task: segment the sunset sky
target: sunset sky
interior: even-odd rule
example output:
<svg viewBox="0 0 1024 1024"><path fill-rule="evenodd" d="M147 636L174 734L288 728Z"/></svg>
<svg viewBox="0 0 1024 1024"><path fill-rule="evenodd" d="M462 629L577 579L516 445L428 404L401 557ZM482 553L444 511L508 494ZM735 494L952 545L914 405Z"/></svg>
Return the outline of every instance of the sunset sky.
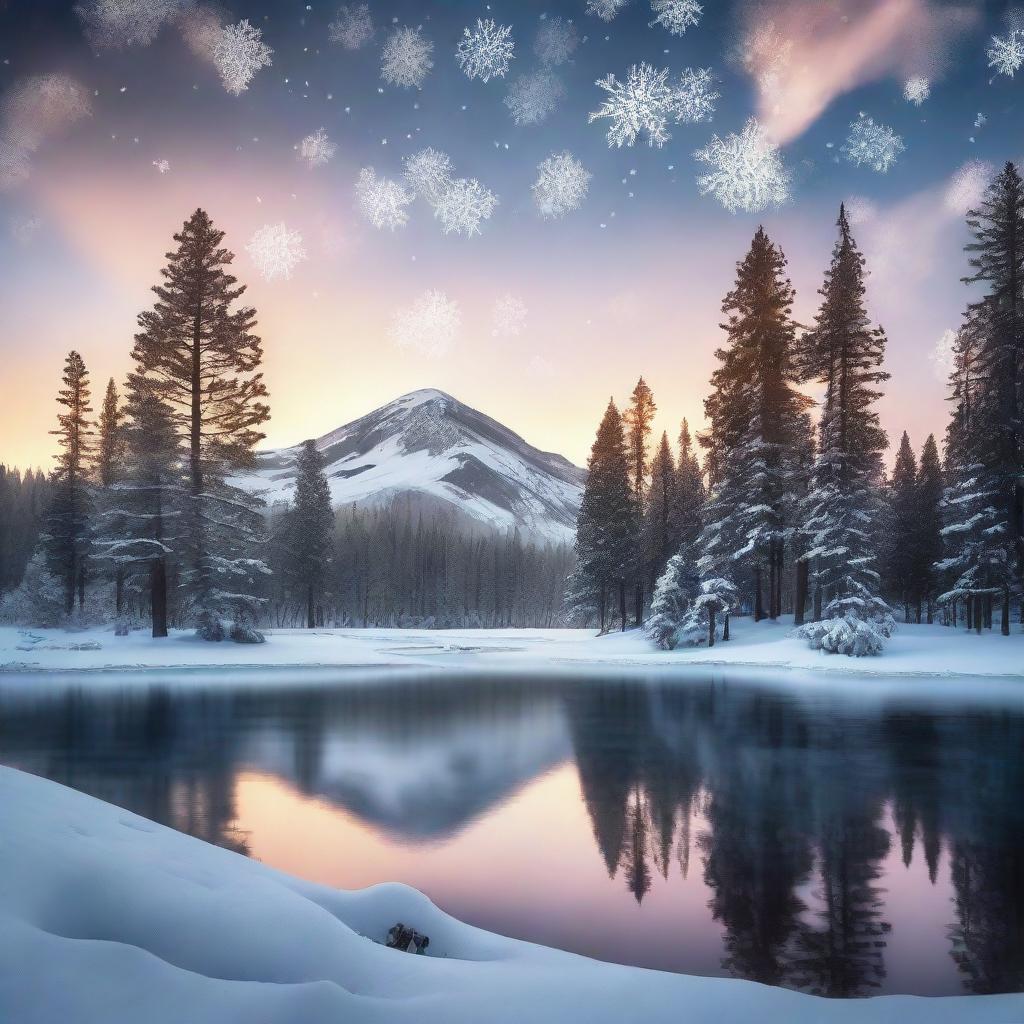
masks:
<svg viewBox="0 0 1024 1024"><path fill-rule="evenodd" d="M856 236L868 258L870 313L888 331L890 383L880 410L891 435L908 428L915 446L946 425L944 372L935 351L966 303L963 206L980 176L964 164L1021 158L1023 76L996 75L985 54L992 37L1013 31L1017 14L1003 4L887 0L708 2L700 22L678 37L655 23L649 0L630 0L610 22L587 13L585 0L371 1L376 36L357 51L329 39L336 3L230 1L216 13L225 25L246 18L260 29L273 58L239 97L226 92L214 66L187 45L181 25L199 4L153 0L148 9L167 14L151 42L119 48L88 40L71 2L0 0L0 463L49 466L61 362L72 347L86 358L97 402L108 377L126 374L136 315L148 305L173 233L198 205L222 228L258 316L272 409L266 445L279 447L317 436L411 389L438 387L518 430L529 442L583 464L608 395L625 401L639 374L649 381L659 407L657 427L675 435L683 415L698 426L720 332L720 302L759 222L788 255L800 322L810 322L832 245L839 203L854 202ZM644 60L677 74L687 67L711 67L721 96L711 124L675 124L665 147L608 148L605 123L586 121L605 96L594 80ZM477 178L500 198L478 237L445 236L423 199L412 204L406 228L378 231L357 212L352 188L363 166L398 180L403 158L428 145L449 153L458 175ZM731 214L697 188L694 151L757 115L792 173L791 200L776 211ZM533 43L539 27L557 17L574 22L579 47L557 73L566 91L555 113L539 126L516 126L503 102L512 79L539 66ZM398 346L388 332L394 315L428 289L442 290L461 310L461 330L441 356ZM567 149L593 174L587 200L561 220L542 220L530 196L540 160ZM516 54L507 78L469 81L454 60L459 37L479 16L512 25ZM434 66L420 89L402 89L381 81L381 44L400 25L419 26L434 46ZM255 231L280 221L301 234L307 257L287 279L262 279L244 248ZM886 174L845 160L840 148L861 113L897 131L906 148ZM31 103L34 75L68 75L80 91L80 107L68 114ZM518 337L494 337L491 308L506 293L521 299L529 313ZM337 149L329 163L312 169L298 157L297 144L322 126ZM772 68L741 53L773 26ZM931 95L918 107L903 97L910 76L929 77Z"/></svg>

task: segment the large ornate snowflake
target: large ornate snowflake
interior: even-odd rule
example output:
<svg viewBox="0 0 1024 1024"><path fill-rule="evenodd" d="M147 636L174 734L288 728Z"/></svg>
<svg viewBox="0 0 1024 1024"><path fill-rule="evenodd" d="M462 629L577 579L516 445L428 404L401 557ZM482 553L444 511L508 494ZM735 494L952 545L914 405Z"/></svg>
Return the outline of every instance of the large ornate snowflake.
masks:
<svg viewBox="0 0 1024 1024"><path fill-rule="evenodd" d="M579 208L589 191L589 184L592 176L570 152L566 151L546 158L538 166L539 177L531 187L538 210L545 219L555 219Z"/></svg>
<svg viewBox="0 0 1024 1024"><path fill-rule="evenodd" d="M715 110L715 105L721 94L713 89L714 78L710 68L685 68L681 74L680 83L675 93L675 111L677 120L683 123L699 123L711 120Z"/></svg>
<svg viewBox="0 0 1024 1024"><path fill-rule="evenodd" d="M428 147L405 158L403 162L404 176L413 193L434 203L450 187L453 176L453 164L447 153Z"/></svg>
<svg viewBox="0 0 1024 1024"><path fill-rule="evenodd" d="M903 95L906 101L919 107L930 95L930 82L928 78L923 76L915 75L907 79L904 85Z"/></svg>
<svg viewBox="0 0 1024 1024"><path fill-rule="evenodd" d="M996 174L996 167L987 161L979 160L971 160L962 165L953 175L949 182L944 197L945 206L952 212L959 215L966 215L969 210L978 208L989 186Z"/></svg>
<svg viewBox="0 0 1024 1024"><path fill-rule="evenodd" d="M492 335L501 338L515 337L522 333L529 312L523 300L509 293L500 297L495 301L492 311Z"/></svg>
<svg viewBox="0 0 1024 1024"><path fill-rule="evenodd" d="M611 21L615 17L619 10L627 4L629 0L587 0L586 12L590 15L595 16L605 21Z"/></svg>
<svg viewBox="0 0 1024 1024"><path fill-rule="evenodd" d="M325 129L321 128L302 139L299 145L299 157L311 168L321 166L329 162L333 157L336 151L336 147L330 140Z"/></svg>
<svg viewBox="0 0 1024 1024"><path fill-rule="evenodd" d="M693 0L651 0L651 7L655 17L651 25L660 25L674 35L683 35L689 27L695 26L699 23L703 10L702 5Z"/></svg>
<svg viewBox="0 0 1024 1024"><path fill-rule="evenodd" d="M405 88L419 88L434 65L432 58L434 44L420 35L420 30L403 26L394 31L383 47L381 61L381 76L385 82Z"/></svg>
<svg viewBox="0 0 1024 1024"><path fill-rule="evenodd" d="M376 228L394 230L407 224L409 217L407 208L413 201L414 195L400 183L390 179L376 176L373 167L367 167L360 170L355 187L356 204L363 216Z"/></svg>
<svg viewBox="0 0 1024 1024"><path fill-rule="evenodd" d="M213 51L213 59L226 90L233 95L238 95L247 90L252 79L260 69L271 66L272 49L262 42L261 31L244 19L236 25L226 25L221 31Z"/></svg>
<svg viewBox="0 0 1024 1024"><path fill-rule="evenodd" d="M986 51L988 66L994 69L996 73L1012 77L1024 64L1024 30L1018 29L1013 29L1005 36L992 36L991 41Z"/></svg>
<svg viewBox="0 0 1024 1024"><path fill-rule="evenodd" d="M511 36L511 26L497 25L493 19L478 19L474 29L464 28L463 36L456 49L456 61L469 79L479 78L484 82L505 76L514 53L514 42Z"/></svg>
<svg viewBox="0 0 1024 1024"><path fill-rule="evenodd" d="M712 166L713 170L697 178L697 185L702 195L713 194L731 214L739 211L756 212L785 203L789 198L790 175L781 161L778 146L771 142L755 118L749 118L741 132L727 135L724 139L714 135L708 145L694 154L697 159Z"/></svg>
<svg viewBox="0 0 1024 1024"><path fill-rule="evenodd" d="M299 232L289 230L283 222L265 225L256 231L246 246L246 250L260 274L268 281L281 277L289 279L294 268L307 257Z"/></svg>
<svg viewBox="0 0 1024 1024"><path fill-rule="evenodd" d="M561 65L570 59L578 45L578 35L572 22L556 16L542 20L534 42L534 52L543 65L551 67Z"/></svg>
<svg viewBox="0 0 1024 1024"><path fill-rule="evenodd" d="M177 16L187 5L186 0L91 0L76 5L74 10L82 21L86 38L95 49L120 48L137 45L145 46L151 43L165 24Z"/></svg>
<svg viewBox="0 0 1024 1024"><path fill-rule="evenodd" d="M611 122L607 131L608 145L617 147L634 145L641 133L645 133L648 145L660 148L670 137L667 127L669 120L677 115L677 91L668 84L668 70L655 68L646 61L631 67L624 82L620 82L613 73L594 83L608 94L598 109L590 114L588 119L591 123L602 118L608 118Z"/></svg>
<svg viewBox="0 0 1024 1024"><path fill-rule="evenodd" d="M389 333L394 342L401 347L414 349L428 356L441 356L447 352L457 337L461 324L461 313L457 303L451 300L440 290L428 290L420 295L410 307L399 311L394 315Z"/></svg>
<svg viewBox="0 0 1024 1024"><path fill-rule="evenodd" d="M444 190L434 201L434 216L441 224L445 234L452 233L469 236L481 233L481 225L483 221L489 219L498 203L498 198L494 194L475 179L462 178L451 181Z"/></svg>
<svg viewBox="0 0 1024 1024"><path fill-rule="evenodd" d="M504 100L511 113L514 123L518 125L531 125L540 123L554 112L565 93L564 85L554 73L546 69L540 69L514 79Z"/></svg>
<svg viewBox="0 0 1024 1024"><path fill-rule="evenodd" d="M352 4L339 7L335 20L329 23L328 28L329 40L351 50L358 50L373 38L375 31L369 8L366 3Z"/></svg>
<svg viewBox="0 0 1024 1024"><path fill-rule="evenodd" d="M906 147L901 138L891 127L875 123L872 117L862 115L857 121L851 123L849 136L841 149L848 160L857 165L866 164L876 171L886 173Z"/></svg>

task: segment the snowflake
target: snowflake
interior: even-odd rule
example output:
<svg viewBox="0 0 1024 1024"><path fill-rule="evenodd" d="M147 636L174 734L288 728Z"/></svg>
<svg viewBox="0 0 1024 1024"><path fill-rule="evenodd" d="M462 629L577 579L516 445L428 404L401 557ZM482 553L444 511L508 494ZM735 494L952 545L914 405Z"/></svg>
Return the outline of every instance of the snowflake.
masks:
<svg viewBox="0 0 1024 1024"><path fill-rule="evenodd" d="M903 93L905 100L919 107L930 95L930 83L928 77L918 76L911 76L905 83Z"/></svg>
<svg viewBox="0 0 1024 1024"><path fill-rule="evenodd" d="M595 16L605 21L611 21L616 15L621 8L625 6L628 0L587 0L587 6L586 10L589 15Z"/></svg>
<svg viewBox="0 0 1024 1024"><path fill-rule="evenodd" d="M256 231L245 248L256 267L265 280L270 281L278 277L290 278L292 270L302 261L306 259L306 253L302 245L302 236L296 231L290 231L283 222L276 224L267 224Z"/></svg>
<svg viewBox="0 0 1024 1024"><path fill-rule="evenodd" d="M756 212L785 203L789 198L790 174L781 162L778 147L767 138L762 127L755 118L750 118L740 133L732 133L721 139L715 134L707 146L694 154L698 160L713 166L715 170L696 179L701 195L713 194L730 213L741 210Z"/></svg>
<svg viewBox="0 0 1024 1024"><path fill-rule="evenodd" d="M359 49L373 38L375 31L368 5L364 2L350 6L344 5L338 9L336 20L329 23L328 32L330 41L351 50Z"/></svg>
<svg viewBox="0 0 1024 1024"><path fill-rule="evenodd" d="M859 119L851 124L848 138L842 149L848 160L856 165L866 164L876 171L883 173L887 172L905 148L903 141L890 127L875 123L873 118L862 115Z"/></svg>
<svg viewBox="0 0 1024 1024"><path fill-rule="evenodd" d="M967 214L969 210L977 208L981 203L990 184L996 173L994 165L986 161L978 160L971 160L961 166L952 176L947 187L944 198L945 206L949 211L958 215Z"/></svg>
<svg viewBox="0 0 1024 1024"><path fill-rule="evenodd" d="M434 215L441 223L445 234L454 233L469 236L481 233L481 222L489 218L498 203L498 198L475 179L461 179L452 180L434 202Z"/></svg>
<svg viewBox="0 0 1024 1024"><path fill-rule="evenodd" d="M170 164L168 160L164 159L152 160L152 164L158 171L162 175L168 173L170 170Z"/></svg>
<svg viewBox="0 0 1024 1024"><path fill-rule="evenodd" d="M974 123L974 127L979 129L983 127L987 122L987 118L985 114L981 112L979 112L976 117Z"/></svg>
<svg viewBox="0 0 1024 1024"><path fill-rule="evenodd" d="M252 26L246 18L237 24L223 27L214 49L213 58L227 92L237 96L247 90L250 82L259 70L272 64L271 55L274 51L262 42L261 30Z"/></svg>
<svg viewBox="0 0 1024 1024"><path fill-rule="evenodd" d="M427 290L411 306L394 314L389 334L394 342L402 348L411 348L429 356L441 356L447 352L457 337L461 324L461 314L457 303L448 299L443 292L436 290Z"/></svg>
<svg viewBox="0 0 1024 1024"><path fill-rule="evenodd" d="M990 45L986 50L986 55L988 59L988 66L995 69L996 73L1012 77L1024 64L1024 30L1014 29L1004 37L992 36Z"/></svg>
<svg viewBox="0 0 1024 1024"><path fill-rule="evenodd" d="M721 95L712 89L714 78L709 68L701 69L686 68L681 74L679 86L676 91L675 108L677 120L683 123L699 123L711 120L715 109L715 104Z"/></svg>
<svg viewBox="0 0 1024 1024"><path fill-rule="evenodd" d="M538 165L539 177L531 187L538 210L545 219L555 219L579 208L589 191L589 183L592 176L572 154L567 151L548 157Z"/></svg>
<svg viewBox="0 0 1024 1024"><path fill-rule="evenodd" d="M689 27L698 25L704 8L694 0L651 0L651 7L655 17L650 26L660 25L674 35L683 35Z"/></svg>
<svg viewBox="0 0 1024 1024"><path fill-rule="evenodd" d="M646 132L648 145L660 148L670 137L667 128L669 117L677 114L677 92L667 84L668 70L658 70L647 62L631 66L626 82L619 82L612 73L594 83L609 94L598 110L589 114L588 123L604 117L612 120L606 136L609 146L633 145L641 132Z"/></svg>
<svg viewBox="0 0 1024 1024"><path fill-rule="evenodd" d="M941 336L932 351L927 356L932 362L935 375L939 380L945 381L953 370L956 362L956 352L957 332L952 329L946 329Z"/></svg>
<svg viewBox="0 0 1024 1024"><path fill-rule="evenodd" d="M177 25L184 41L196 57L215 63L215 51L222 32L223 26L219 12L211 8L197 5L188 7L178 18Z"/></svg>
<svg viewBox="0 0 1024 1024"><path fill-rule="evenodd" d="M112 48L118 49L134 45L145 46L151 43L165 24L177 16L186 5L186 0L91 0L91 2L77 4L74 9L83 23L84 32L90 44L97 50Z"/></svg>
<svg viewBox="0 0 1024 1024"><path fill-rule="evenodd" d="M558 16L543 20L535 40L534 53L545 66L558 66L568 61L578 46L578 39L575 27L571 21L566 21Z"/></svg>
<svg viewBox="0 0 1024 1024"><path fill-rule="evenodd" d="M541 69L519 77L512 82L504 101L511 113L514 123L518 125L530 125L540 123L553 113L565 92L564 86L559 78L547 69Z"/></svg>
<svg viewBox="0 0 1024 1024"><path fill-rule="evenodd" d="M405 180L415 194L434 202L451 186L453 171L452 161L446 153L428 147L405 158L403 162Z"/></svg>
<svg viewBox="0 0 1024 1024"><path fill-rule="evenodd" d="M861 196L853 196L844 203L849 225L854 226L874 221L878 214L877 208L871 200Z"/></svg>
<svg viewBox="0 0 1024 1024"><path fill-rule="evenodd" d="M406 208L412 203L414 196L400 183L390 179L376 176L372 167L367 167L360 170L355 189L357 206L366 219L378 229L388 228L393 231L398 227L404 227L408 221L408 212Z"/></svg>
<svg viewBox="0 0 1024 1024"><path fill-rule="evenodd" d="M521 335L529 311L521 299L511 294L505 294L495 301L492 311L492 336L506 338Z"/></svg>
<svg viewBox="0 0 1024 1024"><path fill-rule="evenodd" d="M435 45L420 35L420 30L401 26L388 39L383 48L381 62L381 78L388 83L406 88L411 87L419 88L434 65L431 56Z"/></svg>
<svg viewBox="0 0 1024 1024"><path fill-rule="evenodd" d="M330 161L334 155L337 147L330 140L325 130L323 127L302 139L298 147L299 151L299 157L311 168L324 165Z"/></svg>
<svg viewBox="0 0 1024 1024"><path fill-rule="evenodd" d="M478 19L472 33L468 27L463 29L463 37L457 46L456 61L469 79L479 78L486 83L492 78L504 77L508 70L514 49L510 26L498 26L494 19Z"/></svg>

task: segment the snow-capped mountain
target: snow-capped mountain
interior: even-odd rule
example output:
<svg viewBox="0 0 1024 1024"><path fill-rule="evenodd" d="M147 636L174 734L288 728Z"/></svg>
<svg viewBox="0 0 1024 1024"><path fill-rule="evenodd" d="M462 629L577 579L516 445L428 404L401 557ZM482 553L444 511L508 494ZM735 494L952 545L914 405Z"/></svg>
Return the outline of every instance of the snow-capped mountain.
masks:
<svg viewBox="0 0 1024 1024"><path fill-rule="evenodd" d="M451 506L474 522L500 529L515 528L539 540L571 541L586 472L559 455L542 452L503 425L441 391L426 389L409 393L368 414L317 439L335 506L384 504L399 498ZM293 498L296 447L260 453L257 469L232 482L259 494L270 504Z"/></svg>

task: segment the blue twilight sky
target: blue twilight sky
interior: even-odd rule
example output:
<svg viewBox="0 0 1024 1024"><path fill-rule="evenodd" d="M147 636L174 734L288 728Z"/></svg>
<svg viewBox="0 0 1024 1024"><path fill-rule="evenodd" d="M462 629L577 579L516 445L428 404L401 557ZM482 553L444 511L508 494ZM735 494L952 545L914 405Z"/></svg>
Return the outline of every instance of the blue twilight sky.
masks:
<svg viewBox="0 0 1024 1024"><path fill-rule="evenodd" d="M891 383L880 410L890 432L909 429L916 447L946 422L940 343L966 302L963 208L987 172L970 161L998 164L1022 156L1020 99L1024 77L994 73L985 54L993 35L1006 39L1024 19L1006 4L871 0L710 3L681 37L654 23L650 0L629 0L610 22L588 14L586 0L551 2L369 2L375 37L356 51L330 41L338 4L290 1L212 5L170 0L118 0L129 31L150 17L152 42L116 47L82 33L106 8L88 0L83 15L57 0L0 0L0 461L46 465L61 362L68 348L79 348L93 373L95 390L127 371L135 316L146 304L174 230L200 204L224 230L260 319L273 412L267 443L288 444L326 431L407 390L442 387L518 430L533 443L583 463L607 397L625 398L642 373L659 403L658 427L674 436L683 415L698 424L720 332L720 301L759 222L787 253L801 321L812 318L841 200L854 203L857 237L869 260L871 313L888 330ZM587 123L605 95L594 80L643 61L669 69L712 68L721 95L711 123L673 125L665 146L608 148L605 122ZM476 178L500 198L478 237L445 236L424 199L411 204L405 228L378 231L356 211L353 188L361 167L400 180L403 157L429 145L450 154L458 176ZM756 115L791 175L790 200L778 209L732 214L697 188L695 150L742 127ZM569 61L553 70L565 87L558 109L541 125L516 126L503 102L513 79L540 67L533 43L539 28L556 17L571 22L579 43ZM225 91L213 62L187 45L182 28L193 17L218 27L248 19L274 54L238 97ZM581 208L556 221L541 219L530 191L542 159L567 149L593 174ZM471 82L454 60L459 37L479 16L512 26L516 52L506 78ZM391 331L394 317L431 289L459 307L459 329L444 351L398 345ZM432 41L434 66L419 89L400 89L380 79L381 46L403 24ZM281 222L301 236L306 256L287 279L263 280L244 248L258 228ZM841 146L862 113L897 132L906 147L886 173L845 160ZM517 336L494 335L493 306L509 294L529 311ZM337 149L328 164L310 169L298 156L298 143L321 126ZM927 76L931 93L919 107L903 98L906 80ZM57 100L39 97L52 77L60 76Z"/></svg>

